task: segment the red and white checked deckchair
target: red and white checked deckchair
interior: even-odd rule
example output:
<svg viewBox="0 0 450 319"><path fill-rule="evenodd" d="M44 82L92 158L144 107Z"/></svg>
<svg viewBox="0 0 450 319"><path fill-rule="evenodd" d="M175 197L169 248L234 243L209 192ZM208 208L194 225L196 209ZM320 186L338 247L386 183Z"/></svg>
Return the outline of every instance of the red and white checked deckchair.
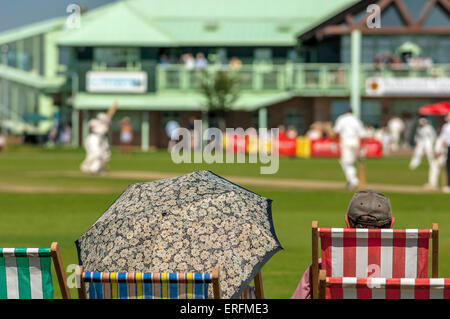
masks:
<svg viewBox="0 0 450 319"><path fill-rule="evenodd" d="M312 227L312 263L313 297L318 298L318 277L319 273L318 258L318 242L320 237L321 247L322 267L328 277L371 277L394 278L428 278L428 257L429 241L431 237L433 242L432 265L432 277L438 277L438 225L433 223L433 229L372 229L350 228L318 228L318 223L314 221Z"/></svg>
<svg viewBox="0 0 450 319"><path fill-rule="evenodd" d="M450 299L450 278L367 278L345 277L325 277L325 271L321 270L319 283L320 291L319 295L320 299Z"/></svg>

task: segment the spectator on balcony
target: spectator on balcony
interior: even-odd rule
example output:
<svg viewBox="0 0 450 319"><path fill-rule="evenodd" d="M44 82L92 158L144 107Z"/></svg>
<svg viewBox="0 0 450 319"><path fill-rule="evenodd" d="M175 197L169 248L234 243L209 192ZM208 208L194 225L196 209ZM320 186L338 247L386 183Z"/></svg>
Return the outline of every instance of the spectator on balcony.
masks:
<svg viewBox="0 0 450 319"><path fill-rule="evenodd" d="M403 63L400 57L399 56L395 56L392 58L392 62L390 64L391 69L396 70L401 70L403 66Z"/></svg>
<svg viewBox="0 0 450 319"><path fill-rule="evenodd" d="M374 61L373 66L376 70L381 70L383 67L383 58L381 54L376 54Z"/></svg>
<svg viewBox="0 0 450 319"><path fill-rule="evenodd" d="M385 65L390 65L392 62L392 57L390 53L385 53L382 58L382 63Z"/></svg>
<svg viewBox="0 0 450 319"><path fill-rule="evenodd" d="M169 58L168 59L167 55L163 54L165 55L161 55L160 60L160 65L164 67L166 67L170 65Z"/></svg>
<svg viewBox="0 0 450 319"><path fill-rule="evenodd" d="M202 52L200 52L196 54L195 65L195 67L199 69L207 67L208 63L208 61L205 56Z"/></svg>
<svg viewBox="0 0 450 319"><path fill-rule="evenodd" d="M230 61L229 65L232 70L238 71L242 66L242 62L239 58L235 57L232 57Z"/></svg>
<svg viewBox="0 0 450 319"><path fill-rule="evenodd" d="M191 70L194 69L195 65L195 60L192 54L190 53L186 53L181 56L181 59L184 64L186 68L187 69Z"/></svg>

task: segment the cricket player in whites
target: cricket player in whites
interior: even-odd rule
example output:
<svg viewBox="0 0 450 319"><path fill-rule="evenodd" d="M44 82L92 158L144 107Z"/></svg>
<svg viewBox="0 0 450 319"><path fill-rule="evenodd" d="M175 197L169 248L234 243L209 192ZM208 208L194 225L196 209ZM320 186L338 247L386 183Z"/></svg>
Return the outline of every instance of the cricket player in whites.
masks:
<svg viewBox="0 0 450 319"><path fill-rule="evenodd" d="M425 188L433 190L437 190L439 186L439 178L442 168L445 168L446 164L447 154L447 149L445 146L444 141L441 137L437 138L435 143L434 150L436 156L430 163L429 171L428 182L425 186Z"/></svg>
<svg viewBox="0 0 450 319"><path fill-rule="evenodd" d="M433 147L436 137L436 133L433 127L428 123L427 119L421 117L418 121L418 128L415 137L416 146L409 167L412 170L416 169L420 165L423 155L426 154L428 162L430 166L434 160Z"/></svg>
<svg viewBox="0 0 450 319"><path fill-rule="evenodd" d="M340 163L343 169L347 183L347 189L355 189L359 184L359 180L357 176L357 171L355 167L355 163L357 159L360 144L360 140L364 135L365 132L363 124L353 113L351 109L348 109L347 112L339 116L336 121L333 130L336 134L339 134L340 140L340 150L341 152Z"/></svg>
<svg viewBox="0 0 450 319"><path fill-rule="evenodd" d="M109 161L110 160L111 152L107 136L112 118L117 109L118 105L116 100L106 113L98 113L96 118L90 120L89 125L91 132L87 137L84 144L86 151L86 156L81 165L82 172L87 173L96 174L104 172Z"/></svg>

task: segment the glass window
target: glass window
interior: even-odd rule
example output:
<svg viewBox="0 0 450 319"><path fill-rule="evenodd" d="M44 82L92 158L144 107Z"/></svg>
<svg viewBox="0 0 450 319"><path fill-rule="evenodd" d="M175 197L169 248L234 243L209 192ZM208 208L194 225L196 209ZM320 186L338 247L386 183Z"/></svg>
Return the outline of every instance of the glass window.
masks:
<svg viewBox="0 0 450 319"><path fill-rule="evenodd" d="M258 48L254 50L254 58L255 60L264 61L271 61L272 59L272 50L269 48Z"/></svg>
<svg viewBox="0 0 450 319"><path fill-rule="evenodd" d="M333 100L331 104L331 115L333 124L336 121L337 117L343 114L350 108L350 104L348 100Z"/></svg>
<svg viewBox="0 0 450 319"><path fill-rule="evenodd" d="M94 58L95 62L102 63L106 63L106 67L126 67L130 63L135 63L140 60L139 53L139 48L95 48L94 53Z"/></svg>
<svg viewBox="0 0 450 319"><path fill-rule="evenodd" d="M369 124L373 126L378 126L380 122L381 118L381 108L380 103L379 101L363 100L361 106L361 120L362 120L364 124Z"/></svg>
<svg viewBox="0 0 450 319"><path fill-rule="evenodd" d="M293 126L297 131L298 135L302 135L306 132L305 123L305 119L304 110L302 109L291 109L286 111L285 116L285 125L287 130L289 126Z"/></svg>

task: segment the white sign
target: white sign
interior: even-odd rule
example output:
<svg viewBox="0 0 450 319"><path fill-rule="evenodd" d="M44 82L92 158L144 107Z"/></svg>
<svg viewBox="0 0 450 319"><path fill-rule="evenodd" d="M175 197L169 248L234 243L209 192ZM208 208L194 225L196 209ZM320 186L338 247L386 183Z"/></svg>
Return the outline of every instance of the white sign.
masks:
<svg viewBox="0 0 450 319"><path fill-rule="evenodd" d="M86 89L88 92L99 93L145 93L147 90L147 73L143 72L106 72L88 71L86 77Z"/></svg>
<svg viewBox="0 0 450 319"><path fill-rule="evenodd" d="M450 96L450 78L390 78L372 77L366 79L365 88L366 86L366 94L370 96L440 96L438 97L446 96Z"/></svg>

